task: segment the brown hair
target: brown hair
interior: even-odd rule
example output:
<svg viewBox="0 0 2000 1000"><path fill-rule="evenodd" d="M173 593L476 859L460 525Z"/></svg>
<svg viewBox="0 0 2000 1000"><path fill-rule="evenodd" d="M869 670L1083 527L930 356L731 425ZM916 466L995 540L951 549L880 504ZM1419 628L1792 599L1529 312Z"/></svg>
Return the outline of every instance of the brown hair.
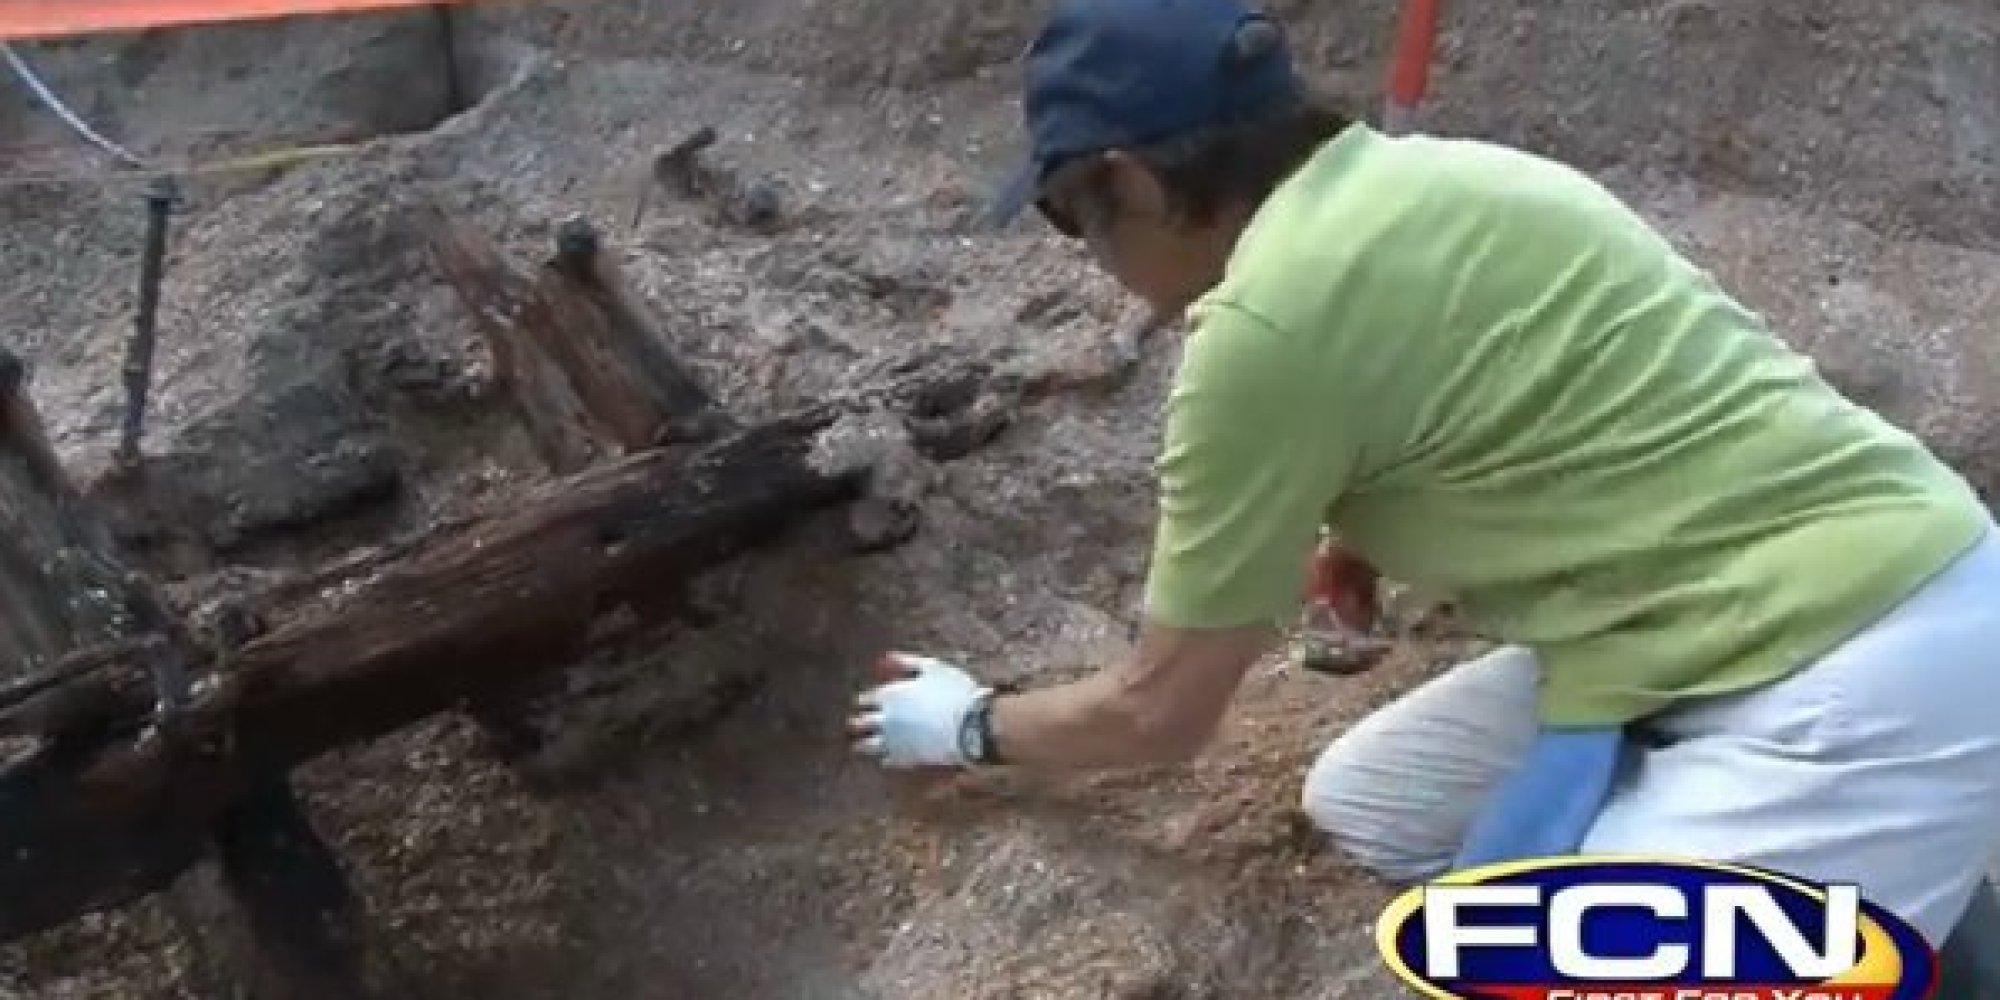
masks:
<svg viewBox="0 0 2000 1000"><path fill-rule="evenodd" d="M1328 98L1313 95L1281 114L1225 127L1181 135L1124 150L1159 178L1169 200L1169 210L1179 223L1198 226L1212 223L1221 209L1232 204L1258 205L1321 147L1355 122ZM1073 207L1093 225L1108 220L1117 209L1109 184L1107 165L1101 157L1088 154L1058 168L1046 184L1040 210L1059 231L1071 236L1080 235L1082 219L1067 219L1056 203Z"/></svg>

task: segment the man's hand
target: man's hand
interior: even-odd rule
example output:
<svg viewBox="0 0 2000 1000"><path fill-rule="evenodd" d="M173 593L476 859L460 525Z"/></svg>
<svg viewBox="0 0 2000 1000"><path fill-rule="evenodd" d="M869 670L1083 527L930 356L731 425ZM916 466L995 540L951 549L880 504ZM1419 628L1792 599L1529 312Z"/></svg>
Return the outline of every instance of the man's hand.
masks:
<svg viewBox="0 0 2000 1000"><path fill-rule="evenodd" d="M856 751L878 758L884 766L901 768L925 766L963 766L968 763L960 744L960 732L969 711L986 688L963 670L939 659L891 652L879 667L884 683L859 695L859 710L848 723Z"/></svg>
<svg viewBox="0 0 2000 1000"><path fill-rule="evenodd" d="M1358 631L1372 631L1379 617L1379 575L1373 566L1335 541L1328 539L1322 541L1314 553L1312 569L1312 602L1330 608L1343 625Z"/></svg>

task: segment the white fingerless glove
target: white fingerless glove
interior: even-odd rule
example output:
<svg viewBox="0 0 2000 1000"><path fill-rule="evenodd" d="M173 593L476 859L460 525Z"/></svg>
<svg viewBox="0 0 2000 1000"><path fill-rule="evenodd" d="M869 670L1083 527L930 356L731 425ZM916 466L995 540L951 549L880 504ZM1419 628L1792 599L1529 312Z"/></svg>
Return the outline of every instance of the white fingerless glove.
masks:
<svg viewBox="0 0 2000 1000"><path fill-rule="evenodd" d="M885 767L962 766L969 763L960 739L968 716L980 699L990 691L965 671L942 660L909 654L889 653L890 666L906 675L860 694L860 714L855 717L856 750L879 759Z"/></svg>

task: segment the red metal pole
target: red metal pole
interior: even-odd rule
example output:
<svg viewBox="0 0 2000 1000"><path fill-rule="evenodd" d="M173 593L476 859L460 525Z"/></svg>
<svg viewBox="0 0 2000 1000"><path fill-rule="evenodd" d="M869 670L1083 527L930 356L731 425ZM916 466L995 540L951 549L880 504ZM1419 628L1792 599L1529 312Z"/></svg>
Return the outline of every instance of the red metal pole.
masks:
<svg viewBox="0 0 2000 1000"><path fill-rule="evenodd" d="M1404 0L1395 41L1383 117L1384 128L1395 135L1406 132L1414 125L1416 115L1426 95L1442 0Z"/></svg>

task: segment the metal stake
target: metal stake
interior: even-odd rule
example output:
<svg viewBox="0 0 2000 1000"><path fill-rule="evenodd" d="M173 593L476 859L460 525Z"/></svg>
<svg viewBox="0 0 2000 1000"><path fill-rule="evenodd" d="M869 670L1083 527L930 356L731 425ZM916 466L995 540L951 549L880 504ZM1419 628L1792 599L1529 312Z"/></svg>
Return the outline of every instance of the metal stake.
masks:
<svg viewBox="0 0 2000 1000"><path fill-rule="evenodd" d="M178 198L176 185L171 177L157 177L149 185L146 193L147 225L141 263L138 305L134 328L123 367L127 405L117 457L121 464L132 465L138 462L156 340L156 326L160 284L163 277L169 218Z"/></svg>

